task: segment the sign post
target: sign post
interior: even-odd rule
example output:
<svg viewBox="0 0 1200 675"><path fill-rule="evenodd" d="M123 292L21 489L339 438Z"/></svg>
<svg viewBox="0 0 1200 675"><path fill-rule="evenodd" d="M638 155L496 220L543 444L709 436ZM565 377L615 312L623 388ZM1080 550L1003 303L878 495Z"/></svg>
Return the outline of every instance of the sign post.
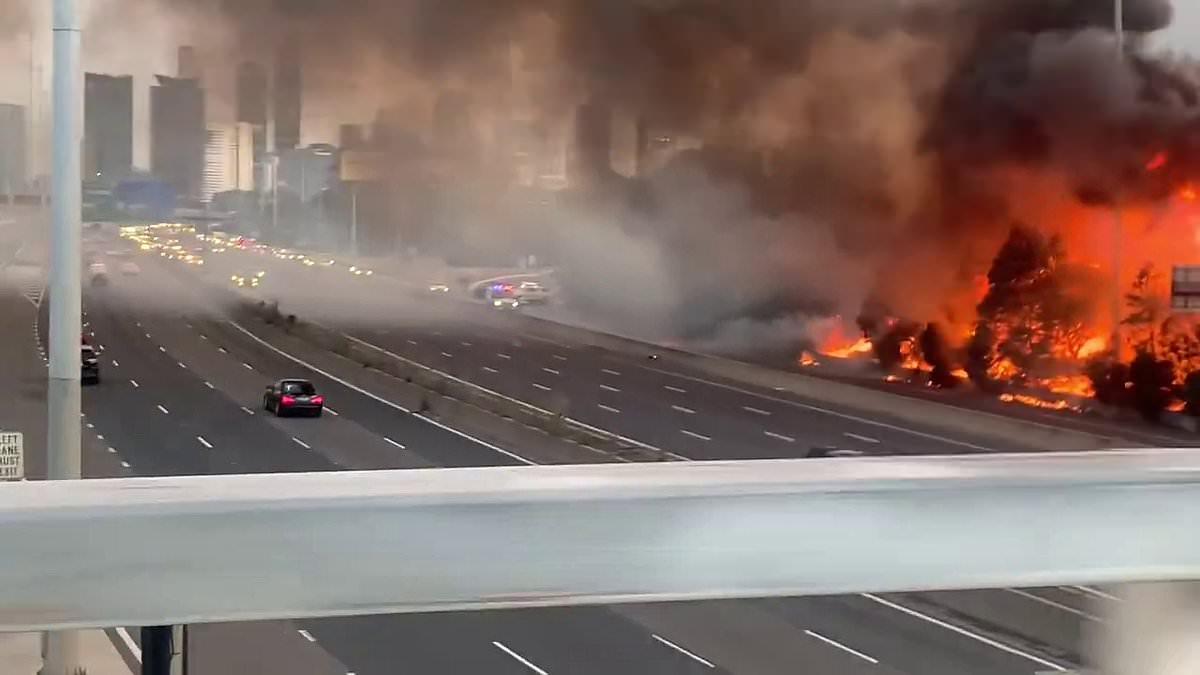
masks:
<svg viewBox="0 0 1200 675"><path fill-rule="evenodd" d="M0 431L0 481L11 480L21 480L25 478L24 469L23 434L19 432L6 432Z"/></svg>

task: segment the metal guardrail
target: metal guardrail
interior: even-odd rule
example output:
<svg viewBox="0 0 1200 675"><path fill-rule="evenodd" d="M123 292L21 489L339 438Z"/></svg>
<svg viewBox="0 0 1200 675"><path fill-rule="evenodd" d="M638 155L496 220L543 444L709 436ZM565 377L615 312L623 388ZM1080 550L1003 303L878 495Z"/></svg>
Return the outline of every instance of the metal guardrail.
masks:
<svg viewBox="0 0 1200 675"><path fill-rule="evenodd" d="M1171 450L1076 454L567 466L100 480L0 485L0 631L10 631L640 601L1200 579L1200 452Z"/></svg>

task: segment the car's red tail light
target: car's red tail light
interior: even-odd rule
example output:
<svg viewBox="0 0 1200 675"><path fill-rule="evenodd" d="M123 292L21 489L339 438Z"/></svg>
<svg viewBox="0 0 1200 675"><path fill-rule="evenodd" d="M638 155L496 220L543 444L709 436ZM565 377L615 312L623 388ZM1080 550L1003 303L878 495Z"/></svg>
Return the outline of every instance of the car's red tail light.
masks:
<svg viewBox="0 0 1200 675"><path fill-rule="evenodd" d="M292 405L295 401L295 397L291 395L283 395L280 400L281 405Z"/></svg>
<svg viewBox="0 0 1200 675"><path fill-rule="evenodd" d="M316 405L323 405L323 396L319 395L311 397L311 402Z"/></svg>

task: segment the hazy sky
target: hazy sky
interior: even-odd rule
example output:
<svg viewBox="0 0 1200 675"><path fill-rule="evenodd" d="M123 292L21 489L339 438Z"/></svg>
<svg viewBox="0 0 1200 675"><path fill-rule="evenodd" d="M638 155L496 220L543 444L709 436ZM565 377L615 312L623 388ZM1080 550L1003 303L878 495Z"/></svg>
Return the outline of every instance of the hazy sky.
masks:
<svg viewBox="0 0 1200 675"><path fill-rule="evenodd" d="M1173 49L1184 51L1200 57L1200 3L1195 0L1175 0L1175 22L1165 35L1166 43Z"/></svg>
<svg viewBox="0 0 1200 675"><path fill-rule="evenodd" d="M139 36L136 49L129 49L126 32L114 43L102 34L85 34L84 64L87 69L111 73L133 73L137 79L135 86L135 118L137 129L135 133L135 163L143 166L148 163L149 149L147 128L148 92L153 73L171 73L174 67L175 38L163 23L148 15L124 18L123 26ZM19 36L0 43L0 102L24 104L29 101L29 45L26 38ZM1175 24L1155 40L1158 45L1200 57L1200 0L1175 0ZM229 96L232 92L232 67L228 73L209 73L208 83L219 91L229 90L225 96L210 97L210 114L218 119L232 115ZM336 127L326 115L311 106L305 109L306 142L326 141ZM47 33L38 40L43 63L49 62L49 37ZM109 0L88 0L86 5L102 16ZM43 0L25 0L44 14L50 3ZM42 72L42 80L48 83L48 73ZM4 3L23 0L0 0ZM369 117L370 111L364 111L364 117Z"/></svg>

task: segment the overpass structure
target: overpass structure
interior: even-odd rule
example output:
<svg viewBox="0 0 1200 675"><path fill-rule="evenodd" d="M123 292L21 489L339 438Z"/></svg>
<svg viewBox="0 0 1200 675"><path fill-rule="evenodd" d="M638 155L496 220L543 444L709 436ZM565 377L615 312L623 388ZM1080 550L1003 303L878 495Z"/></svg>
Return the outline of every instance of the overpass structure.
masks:
<svg viewBox="0 0 1200 675"><path fill-rule="evenodd" d="M1100 625L1093 654L1105 673L1155 675L1196 672L1200 662L1200 541L1200 450L1139 450L1098 453L485 468L123 479L0 485L0 570L0 631L20 631L585 604L854 593L1081 584L1112 585L1119 600L1105 604L1109 619ZM1045 671L1066 671L1064 666L1047 661Z"/></svg>

